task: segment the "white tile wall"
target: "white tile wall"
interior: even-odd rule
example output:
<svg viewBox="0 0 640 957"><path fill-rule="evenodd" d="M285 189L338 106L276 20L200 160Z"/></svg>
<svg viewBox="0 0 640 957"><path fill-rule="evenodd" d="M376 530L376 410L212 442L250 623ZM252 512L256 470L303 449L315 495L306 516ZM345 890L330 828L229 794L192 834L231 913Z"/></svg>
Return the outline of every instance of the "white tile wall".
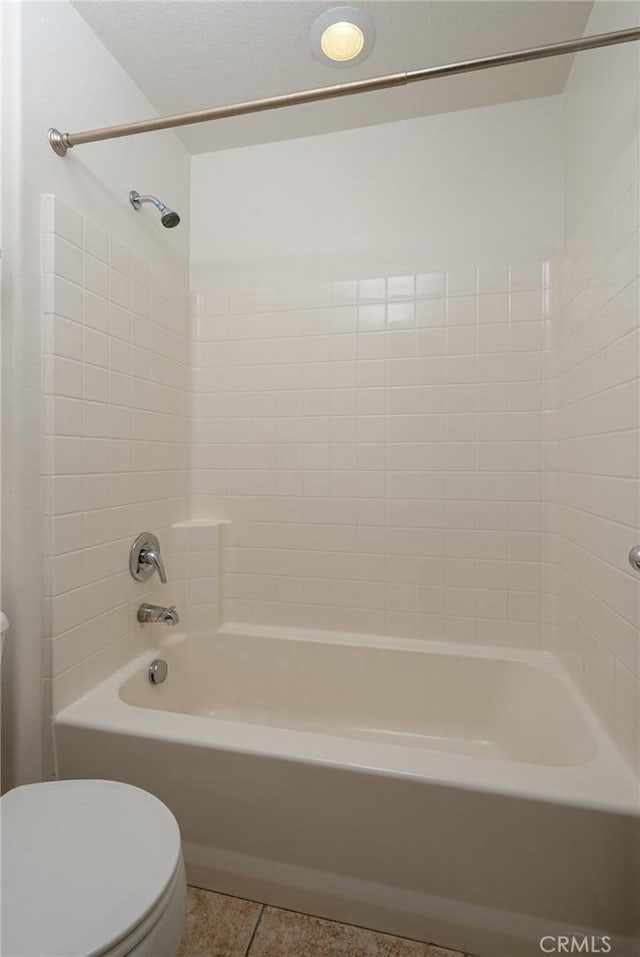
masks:
<svg viewBox="0 0 640 957"><path fill-rule="evenodd" d="M639 145L636 137L584 212L583 220L568 240L562 272L562 307L553 325L554 352L549 374L550 405L557 411L550 421L550 455L549 574L556 597L556 646L630 762L640 768L640 674L639 657L640 611L640 579L627 562L629 548L640 541L640 372Z"/></svg>
<svg viewBox="0 0 640 957"><path fill-rule="evenodd" d="M223 618L229 620L535 646L540 642L542 614L543 506L543 354L551 297L549 264L541 262L324 283L229 287L199 298L195 413L197 514L230 519L224 554Z"/></svg>
<svg viewBox="0 0 640 957"><path fill-rule="evenodd" d="M43 482L46 570L46 627L44 671L51 708L63 706L145 646L145 636L134 615L141 600L180 605L185 587L169 564L170 585L134 582L128 572L128 551L136 534L152 529L167 546L169 525L190 515L190 301L181 267L170 260L153 266L54 197L43 197L44 336L45 474Z"/></svg>
<svg viewBox="0 0 640 957"><path fill-rule="evenodd" d="M180 624L186 631L203 630L210 632L217 627L219 616L220 559L226 523L207 520L188 520L173 525L168 536L168 552L173 578L181 583Z"/></svg>

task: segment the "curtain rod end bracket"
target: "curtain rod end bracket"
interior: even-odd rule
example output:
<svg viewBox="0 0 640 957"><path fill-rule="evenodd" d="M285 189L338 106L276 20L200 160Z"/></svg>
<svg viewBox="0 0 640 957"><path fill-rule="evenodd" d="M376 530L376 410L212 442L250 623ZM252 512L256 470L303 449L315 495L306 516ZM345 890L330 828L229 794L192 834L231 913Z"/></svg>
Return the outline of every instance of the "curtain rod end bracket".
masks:
<svg viewBox="0 0 640 957"><path fill-rule="evenodd" d="M48 132L48 139L52 148L56 154L62 157L66 156L68 149L72 147L67 140L67 134L63 134L55 128L50 128Z"/></svg>

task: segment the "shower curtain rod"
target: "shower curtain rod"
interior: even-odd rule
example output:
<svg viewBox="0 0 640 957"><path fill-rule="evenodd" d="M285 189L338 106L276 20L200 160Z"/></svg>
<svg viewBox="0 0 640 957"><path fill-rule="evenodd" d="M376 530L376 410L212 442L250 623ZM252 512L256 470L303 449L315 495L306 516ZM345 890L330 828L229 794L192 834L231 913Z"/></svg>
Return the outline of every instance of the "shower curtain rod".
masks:
<svg viewBox="0 0 640 957"><path fill-rule="evenodd" d="M288 106L298 105L360 93L406 85L411 83L567 54L623 43L640 40L640 26L526 49L417 70L392 74L315 89L302 91L235 104L74 133L63 133L52 127L48 133L49 144L58 155L65 156L69 148L87 143L206 122L233 116L245 115Z"/></svg>

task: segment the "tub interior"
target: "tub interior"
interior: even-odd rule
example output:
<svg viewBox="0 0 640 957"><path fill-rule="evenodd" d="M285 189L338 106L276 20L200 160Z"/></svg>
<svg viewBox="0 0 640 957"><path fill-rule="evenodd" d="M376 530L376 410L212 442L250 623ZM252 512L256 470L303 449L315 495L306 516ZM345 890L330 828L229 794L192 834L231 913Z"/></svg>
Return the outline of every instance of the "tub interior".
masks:
<svg viewBox="0 0 640 957"><path fill-rule="evenodd" d="M597 743L564 684L552 673L526 663L505 658L460 655L307 640L220 634L179 642L161 653L170 667L164 684L150 685L144 668L129 677L120 687L120 699L132 706L280 728L314 732L353 739L535 764L566 766L584 764L595 755Z"/></svg>

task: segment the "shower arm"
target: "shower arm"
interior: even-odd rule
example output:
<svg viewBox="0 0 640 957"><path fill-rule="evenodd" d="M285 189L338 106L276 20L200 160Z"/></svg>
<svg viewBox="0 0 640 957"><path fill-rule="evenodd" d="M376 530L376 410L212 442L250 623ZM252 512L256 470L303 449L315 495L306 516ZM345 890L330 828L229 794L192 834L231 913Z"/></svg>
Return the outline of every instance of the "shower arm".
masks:
<svg viewBox="0 0 640 957"><path fill-rule="evenodd" d="M406 85L412 83L568 54L640 40L640 26L629 29L574 39L521 50L411 71L392 74L320 88L280 95L246 102L74 133L62 133L53 127L49 130L48 137L52 150L64 157L69 149L78 145L137 134L168 129L242 115Z"/></svg>

